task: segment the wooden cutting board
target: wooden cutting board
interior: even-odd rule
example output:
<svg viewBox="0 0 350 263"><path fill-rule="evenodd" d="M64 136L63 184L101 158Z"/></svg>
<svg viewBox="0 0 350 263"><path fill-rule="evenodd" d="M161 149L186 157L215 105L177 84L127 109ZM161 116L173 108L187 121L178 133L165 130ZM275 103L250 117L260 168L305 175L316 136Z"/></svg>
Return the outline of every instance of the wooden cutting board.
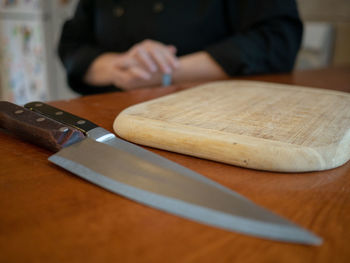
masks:
<svg viewBox="0 0 350 263"><path fill-rule="evenodd" d="M114 123L114 129L119 136L131 142L208 159L244 167L273 171L293 172L323 170L332 168L342 165L350 159L350 94L342 92L321 89L254 81L220 81L202 85L129 107L119 114Z"/></svg>

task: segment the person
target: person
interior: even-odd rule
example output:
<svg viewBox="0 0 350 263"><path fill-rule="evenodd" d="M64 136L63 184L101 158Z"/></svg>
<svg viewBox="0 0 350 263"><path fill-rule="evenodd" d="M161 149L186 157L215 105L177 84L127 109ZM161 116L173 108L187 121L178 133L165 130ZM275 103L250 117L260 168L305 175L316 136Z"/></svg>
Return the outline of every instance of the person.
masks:
<svg viewBox="0 0 350 263"><path fill-rule="evenodd" d="M187 81L207 81L247 75L291 71L301 42L303 28L295 0L135 0L131 1L123 0L80 0L73 17L64 24L58 48L58 53L67 73L67 79L71 88L80 94L90 94L103 92L128 90L146 86L161 85L163 76L171 76L172 83L179 83Z"/></svg>

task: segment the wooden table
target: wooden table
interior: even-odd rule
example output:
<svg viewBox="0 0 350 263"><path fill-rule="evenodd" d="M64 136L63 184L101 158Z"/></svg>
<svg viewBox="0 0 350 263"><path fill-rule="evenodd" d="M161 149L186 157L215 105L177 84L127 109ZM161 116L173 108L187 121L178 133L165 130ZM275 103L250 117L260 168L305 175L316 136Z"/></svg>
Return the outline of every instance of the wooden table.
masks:
<svg viewBox="0 0 350 263"><path fill-rule="evenodd" d="M294 174L276 173L251 170L154 149L150 150L202 174L226 186L265 207L316 233L324 239L324 243L320 247L297 245L265 240L222 230L190 221L144 206L113 194L83 180L47 162L50 152L16 138L0 131L0 262L339 262L349 262L350 256L350 162L336 169L320 172ZM88 96L66 101L55 101L50 104L86 118L112 131L112 123L118 113L128 106L182 89L190 85L164 87L127 92ZM302 85L339 90L350 92L350 67L338 68L251 77L247 79Z"/></svg>

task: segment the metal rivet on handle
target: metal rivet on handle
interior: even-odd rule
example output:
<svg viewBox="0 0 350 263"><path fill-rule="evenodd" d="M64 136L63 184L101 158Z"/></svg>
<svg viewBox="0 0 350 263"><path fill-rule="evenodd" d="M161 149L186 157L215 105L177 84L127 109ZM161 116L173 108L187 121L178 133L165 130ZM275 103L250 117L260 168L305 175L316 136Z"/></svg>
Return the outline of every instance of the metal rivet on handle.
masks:
<svg viewBox="0 0 350 263"><path fill-rule="evenodd" d="M66 132L70 129L66 127L62 127L58 130L61 132Z"/></svg>
<svg viewBox="0 0 350 263"><path fill-rule="evenodd" d="M40 107L44 105L41 103L36 103L35 105L36 107Z"/></svg>
<svg viewBox="0 0 350 263"><path fill-rule="evenodd" d="M54 114L58 116L63 115L63 112L62 111L59 111Z"/></svg>
<svg viewBox="0 0 350 263"><path fill-rule="evenodd" d="M81 125L86 123L87 122L83 120L79 120L78 122L77 120L77 124Z"/></svg>
<svg viewBox="0 0 350 263"><path fill-rule="evenodd" d="M21 114L25 111L21 110L18 110L13 113L17 114Z"/></svg>
<svg viewBox="0 0 350 263"><path fill-rule="evenodd" d="M37 122L41 122L45 120L45 118L41 118L43 117L36 119Z"/></svg>

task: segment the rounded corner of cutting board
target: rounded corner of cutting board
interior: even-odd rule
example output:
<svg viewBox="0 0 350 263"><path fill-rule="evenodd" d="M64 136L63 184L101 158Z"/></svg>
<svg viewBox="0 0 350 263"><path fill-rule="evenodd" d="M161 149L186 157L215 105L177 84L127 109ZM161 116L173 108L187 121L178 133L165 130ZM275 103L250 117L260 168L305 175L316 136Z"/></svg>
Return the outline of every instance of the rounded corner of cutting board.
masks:
<svg viewBox="0 0 350 263"><path fill-rule="evenodd" d="M123 138L127 139L126 137L129 133L130 135L130 118L128 118L128 113L127 115L126 110L123 111L117 115L113 123L113 129L117 135Z"/></svg>
<svg viewBox="0 0 350 263"><path fill-rule="evenodd" d="M332 144L304 145L296 145L292 143L248 136L244 134L231 134L219 129L197 127L190 122L186 124L154 118L154 111L159 113L158 108L174 104L174 99L180 97L183 101L186 97L199 99L193 96L203 91L207 92L211 84L203 84L203 89L199 86L186 90L129 107L119 114L115 120L113 127L116 133L121 137L131 142L162 149L212 160L248 168L280 172L302 172L326 170L337 167L347 162L350 158L350 127L346 128L348 132L343 134L343 139ZM254 86L269 85L268 83L235 81L235 85L250 85ZM294 89L298 91L298 86L293 87L284 85L278 86L274 82L270 87L280 89ZM318 93L317 89L301 87L301 92L311 92L313 96ZM343 95L340 93L324 92L330 96ZM223 85L230 82L218 82L222 91ZM174 107L167 111L173 114ZM185 102L178 100L180 104ZM207 94L205 99L209 99ZM168 104L170 100L173 104Z"/></svg>

